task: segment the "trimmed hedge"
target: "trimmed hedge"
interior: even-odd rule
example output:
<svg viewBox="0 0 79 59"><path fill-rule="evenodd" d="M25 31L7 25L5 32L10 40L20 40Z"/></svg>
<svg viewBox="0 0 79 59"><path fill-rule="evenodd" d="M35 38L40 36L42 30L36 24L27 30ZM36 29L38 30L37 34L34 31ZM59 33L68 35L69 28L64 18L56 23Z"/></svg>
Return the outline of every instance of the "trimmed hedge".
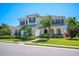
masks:
<svg viewBox="0 0 79 59"><path fill-rule="evenodd" d="M24 36L23 38L22 36L22 41L26 41L33 40L37 38L37 36Z"/></svg>
<svg viewBox="0 0 79 59"><path fill-rule="evenodd" d="M0 36L0 39L21 39L21 36Z"/></svg>
<svg viewBox="0 0 79 59"><path fill-rule="evenodd" d="M9 39L7 40L14 39L21 39L23 41L27 41L32 40L37 38L37 36L22 36L24 37L18 36L0 36L0 39Z"/></svg>
<svg viewBox="0 0 79 59"><path fill-rule="evenodd" d="M20 36L15 36L15 39L22 39L22 37Z"/></svg>
<svg viewBox="0 0 79 59"><path fill-rule="evenodd" d="M0 36L0 39L14 39L16 37L12 36Z"/></svg>

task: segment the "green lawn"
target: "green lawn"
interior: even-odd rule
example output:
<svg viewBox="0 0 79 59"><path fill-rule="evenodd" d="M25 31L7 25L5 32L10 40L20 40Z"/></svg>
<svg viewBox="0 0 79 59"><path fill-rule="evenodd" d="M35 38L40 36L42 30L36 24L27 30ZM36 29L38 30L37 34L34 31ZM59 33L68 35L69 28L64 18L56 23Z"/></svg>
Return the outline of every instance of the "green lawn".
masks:
<svg viewBox="0 0 79 59"><path fill-rule="evenodd" d="M19 40L17 39L0 39L0 43L15 43L13 44L17 43L18 45Z"/></svg>
<svg viewBox="0 0 79 59"><path fill-rule="evenodd" d="M49 40L46 38L37 38L40 40L35 40L37 39L28 41L27 40L25 41L21 41L18 39L0 39L0 43L8 43L19 44L19 42L23 42L25 45L29 44L33 45L42 46L55 47L62 48L66 48L79 49L79 39L78 38L76 39L70 40L67 38L52 38Z"/></svg>
<svg viewBox="0 0 79 59"><path fill-rule="evenodd" d="M69 40L65 38L55 38L53 40L53 38L44 43L49 44L53 44L64 45L75 46L79 46L79 40Z"/></svg>
<svg viewBox="0 0 79 59"><path fill-rule="evenodd" d="M31 45L44 46L52 47L65 48L78 49L79 49L79 39L75 40L70 40L66 38L52 38L49 40L46 39L48 38L39 38L39 40L30 42L24 42L25 45L29 44L28 45L30 44Z"/></svg>

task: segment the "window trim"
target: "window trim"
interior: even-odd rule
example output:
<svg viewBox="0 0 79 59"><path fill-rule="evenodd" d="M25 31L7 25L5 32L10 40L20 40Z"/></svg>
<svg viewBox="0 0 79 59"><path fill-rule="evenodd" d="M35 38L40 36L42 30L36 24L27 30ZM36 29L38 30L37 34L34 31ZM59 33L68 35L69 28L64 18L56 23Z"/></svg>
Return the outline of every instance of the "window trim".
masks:
<svg viewBox="0 0 79 59"><path fill-rule="evenodd" d="M31 18L29 18L29 23L35 23L35 19L37 18L33 17Z"/></svg>

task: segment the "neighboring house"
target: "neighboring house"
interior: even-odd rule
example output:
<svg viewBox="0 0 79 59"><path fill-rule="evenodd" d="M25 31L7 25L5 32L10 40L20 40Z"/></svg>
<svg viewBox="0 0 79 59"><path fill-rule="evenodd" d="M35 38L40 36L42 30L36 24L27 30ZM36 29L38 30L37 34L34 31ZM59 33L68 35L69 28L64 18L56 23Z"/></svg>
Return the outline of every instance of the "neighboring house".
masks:
<svg viewBox="0 0 79 59"><path fill-rule="evenodd" d="M42 17L44 17L37 14L33 14L31 15L27 15L26 17L18 19L19 23L19 26L18 27L14 27L10 28L12 33L11 35L23 35L23 31L20 30L20 26L23 25L29 26L32 27L32 35L39 36L43 34L45 34L43 33L47 31L48 33L48 29L41 28L39 23L40 23ZM58 35L59 37L61 35L63 38L64 34L65 30L66 32L65 24L66 26L65 21L65 17L63 16L54 16L50 15L52 19L51 20L52 25L51 28L51 36L53 36L53 37Z"/></svg>

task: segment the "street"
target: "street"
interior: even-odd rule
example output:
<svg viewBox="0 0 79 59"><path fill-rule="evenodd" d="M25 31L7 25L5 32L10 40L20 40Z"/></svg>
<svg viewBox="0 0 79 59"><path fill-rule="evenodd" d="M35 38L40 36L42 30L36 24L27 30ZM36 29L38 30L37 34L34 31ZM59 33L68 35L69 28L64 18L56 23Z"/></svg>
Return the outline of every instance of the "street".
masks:
<svg viewBox="0 0 79 59"><path fill-rule="evenodd" d="M73 49L62 48L50 47L36 46L29 45L17 44L12 44L4 43L0 43L0 56L79 56L79 50Z"/></svg>

